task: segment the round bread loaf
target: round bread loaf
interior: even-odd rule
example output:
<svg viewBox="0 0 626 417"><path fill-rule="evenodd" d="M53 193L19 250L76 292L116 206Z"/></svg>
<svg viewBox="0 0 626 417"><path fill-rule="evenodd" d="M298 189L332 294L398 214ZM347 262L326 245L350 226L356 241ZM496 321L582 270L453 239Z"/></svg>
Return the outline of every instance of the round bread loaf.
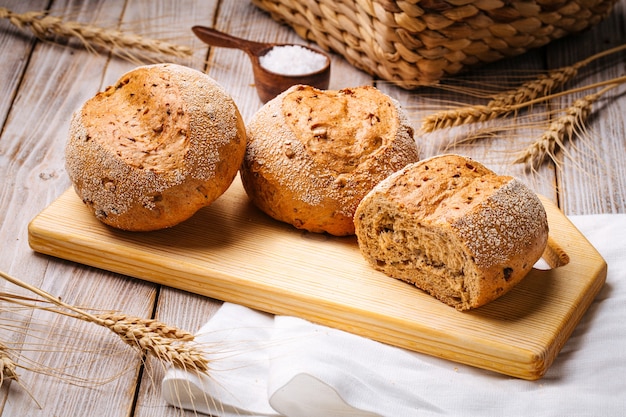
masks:
<svg viewBox="0 0 626 417"><path fill-rule="evenodd" d="M199 209L210 204L225 192L235 177L245 152L245 125L233 100L218 83L200 71L174 64L158 64L139 67L123 75L117 83L87 101L72 117L69 138L66 148L66 168L77 194L102 222L116 228L133 231L149 231L173 226L189 218Z"/></svg>
<svg viewBox="0 0 626 417"><path fill-rule="evenodd" d="M413 135L413 131L398 103L375 88L367 86L340 90L319 90L309 86L300 85L292 87L264 105L253 117L247 126L248 142L241 175L244 188L254 204L270 216L304 230L341 236L354 234L353 215L360 200L380 181L409 163L419 160L419 153Z"/></svg>
<svg viewBox="0 0 626 417"><path fill-rule="evenodd" d="M511 177L498 175L472 159L456 155L442 155L411 164L380 183L362 200L355 214L356 233L361 253L373 267L392 277L406 281L459 310L465 310L481 306L503 295L523 279L543 253L547 243L548 227L545 210L537 196L519 181Z"/></svg>

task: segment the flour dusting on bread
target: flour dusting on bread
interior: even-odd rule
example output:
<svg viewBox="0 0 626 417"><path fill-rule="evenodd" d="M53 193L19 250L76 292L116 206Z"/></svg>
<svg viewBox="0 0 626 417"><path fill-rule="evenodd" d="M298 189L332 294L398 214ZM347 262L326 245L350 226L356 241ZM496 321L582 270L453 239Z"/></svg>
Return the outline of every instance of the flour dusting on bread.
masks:
<svg viewBox="0 0 626 417"><path fill-rule="evenodd" d="M309 86L294 86L266 104L254 116L247 126L248 136L247 150L241 172L244 186L252 201L262 210L276 219L313 232L325 232L336 235L354 234L353 215L360 200L377 183L402 167L419 159L419 152L406 116L397 102L373 87L362 87L322 91Z"/></svg>
<svg viewBox="0 0 626 417"><path fill-rule="evenodd" d="M546 213L538 197L519 181L511 177L498 175L476 161L457 155L441 155L409 165L378 184L361 202L355 214L356 233L361 252L373 267L391 276L411 283L442 301L460 310L480 307L500 297L522 280L541 256L547 243L548 229Z"/></svg>
<svg viewBox="0 0 626 417"><path fill-rule="evenodd" d="M245 151L245 127L235 103L218 83L205 74L187 67L171 64L156 64L137 68L123 75L116 84L99 93L85 103L74 114L70 124L70 136L66 148L66 167L75 189L85 203L101 221L117 228L144 231L170 227L188 218L200 208L208 205L226 190L236 175Z"/></svg>

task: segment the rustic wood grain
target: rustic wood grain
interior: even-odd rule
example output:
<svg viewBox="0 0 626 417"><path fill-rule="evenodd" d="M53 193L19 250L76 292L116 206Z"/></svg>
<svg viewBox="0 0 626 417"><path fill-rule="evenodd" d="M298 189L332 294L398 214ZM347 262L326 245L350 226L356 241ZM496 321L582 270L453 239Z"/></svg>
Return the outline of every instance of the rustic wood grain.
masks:
<svg viewBox="0 0 626 417"><path fill-rule="evenodd" d="M82 102L117 79L121 72L133 67L133 63L85 51L77 41L40 42L5 22L0 22L0 81L3 91L0 101L0 234L0 269L61 296L67 301L104 309L113 308L144 316L154 315L194 331L220 306L218 301L120 275L36 254L28 247L26 226L31 220L70 186L64 170L63 151L70 114ZM207 48L184 31L193 24L203 24L256 40L300 41L288 27L275 24L267 15L245 2L187 0L179 2L137 0L54 0L50 2L6 0L2 5L16 11L43 10L49 3L51 12L85 22L94 22L171 38L194 48L195 56L181 62L196 68L204 68L232 94L246 120L261 106L252 82L251 69L241 51ZM44 333L47 325L52 324L54 329L69 328L83 333L85 355L67 357L72 362L93 364L76 372L100 378L125 368L128 372L109 384L88 388L69 385L48 377L21 372L23 379L42 403L42 410L15 384L4 384L0 389L0 415L127 416L135 415L170 416L186 414L167 406L159 397L159 371L142 370L142 362L123 346L107 341L105 368L93 350L106 336L88 325L38 312L31 317L20 315L19 324L31 327L32 335L0 333L0 340L31 345L36 334L49 334L50 343L64 343L59 332ZM567 148L574 158L562 158L560 168L548 164L537 174L529 174L518 166L511 166L502 155L516 147L517 141L528 140L532 132L522 131L513 141L489 140L454 149L486 161L487 165L499 171L509 171L520 176L535 189L561 205L567 214L626 213L626 175L623 160L626 155L626 128L623 116L626 105L625 91L621 87L606 96L611 98L599 103L590 124L591 139L576 148ZM567 38L519 58L488 66L493 76L513 74L521 68L527 70L554 68L611 46L625 39L625 12L623 0L618 2L615 13L599 26L574 37ZM423 90L408 92L382 83L351 67L340 57L333 56L332 89L372 83L400 100L404 107L419 110L410 118L418 130L420 113L427 111L433 93ZM624 67L624 53L593 66L578 83L582 84L621 75ZM448 132L425 139L424 155L435 154L450 136ZM58 352L33 353L37 359L52 364L61 364L66 360ZM0 320L13 316L0 310ZM3 281L0 290L8 290Z"/></svg>
<svg viewBox="0 0 626 417"><path fill-rule="evenodd" d="M624 134L626 130L626 102L624 98L626 93L626 86L621 86L609 92L593 105L593 112L588 123L586 135L575 139L559 156L561 167L558 180L561 206L566 214L621 213L626 212L626 165L623 161L626 150L626 140ZM571 39L561 41L548 47L548 66L555 67L566 65L596 53L624 43L626 36L626 31L624 27L625 1L617 2L615 12L599 25ZM624 75L626 53L622 52L595 62L583 70L570 86L575 87L587 85ZM572 100L600 90L593 89L573 96Z"/></svg>
<svg viewBox="0 0 626 417"><path fill-rule="evenodd" d="M156 286L140 281L128 279L100 271L89 271L78 265L57 262L33 254L26 240L26 225L38 212L56 198L70 184L65 174L63 152L71 114L78 105L98 91L108 56L88 52L76 41L59 39L58 42L35 42L17 94L2 133L1 152L6 162L2 164L2 235L8 244L3 246L1 267L7 272L61 297L67 302L100 308L125 310L130 314L145 316L152 313ZM22 379L35 398L42 402L42 409L13 383L8 397L2 408L2 415L66 415L119 416L126 415L136 389L136 375L142 362L136 354L122 353L103 358L104 363L89 369L94 380L110 377L112 371L129 370L105 386L85 387L69 384L58 378L47 378L36 372L21 372ZM26 336L19 334L27 352L30 345L36 350L27 354L40 366L55 366L63 364L67 353L46 349L47 345L58 346L55 337L76 326L73 320L37 311L30 320L30 327L51 322L55 324L48 335L33 331ZM118 20L124 7L124 1L96 2L80 4L57 1L49 13L81 21ZM88 358L104 344L102 338L92 338L89 343L75 345L67 349L86 350ZM34 4L34 10L41 11L42 4ZM86 370L78 368L71 370L83 374ZM103 298L102 287L108 288ZM85 330L85 326L79 326L78 332ZM27 316L22 326L27 326Z"/></svg>

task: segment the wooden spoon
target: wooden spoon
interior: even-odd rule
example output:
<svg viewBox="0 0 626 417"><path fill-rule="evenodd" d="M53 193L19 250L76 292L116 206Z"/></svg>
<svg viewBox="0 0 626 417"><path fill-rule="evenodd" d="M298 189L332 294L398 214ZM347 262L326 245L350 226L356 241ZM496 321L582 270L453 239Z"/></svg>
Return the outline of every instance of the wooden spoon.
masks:
<svg viewBox="0 0 626 417"><path fill-rule="evenodd" d="M265 103L290 87L299 84L309 85L323 90L328 89L330 77L330 57L322 52L304 45L299 45L325 57L327 62L324 67L312 73L297 75L280 74L267 69L260 63L260 58L278 46L296 46L295 44L263 43L240 38L203 26L193 26L192 30L198 38L209 45L213 46L240 49L247 53L252 63L256 89L261 101Z"/></svg>

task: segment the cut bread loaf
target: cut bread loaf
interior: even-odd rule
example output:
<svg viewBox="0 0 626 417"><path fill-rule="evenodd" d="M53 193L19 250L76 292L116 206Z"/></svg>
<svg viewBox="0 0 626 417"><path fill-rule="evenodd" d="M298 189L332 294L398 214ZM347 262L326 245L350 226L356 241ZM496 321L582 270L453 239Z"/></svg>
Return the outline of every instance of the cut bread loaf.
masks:
<svg viewBox="0 0 626 417"><path fill-rule="evenodd" d="M482 306L503 295L523 279L543 253L547 243L548 227L545 210L537 196L519 181L511 177L498 175L472 159L456 155L442 155L411 164L378 184L361 202L355 214L355 225L360 251L373 267L392 277L409 282L459 311Z"/></svg>
<svg viewBox="0 0 626 417"><path fill-rule="evenodd" d="M220 85L204 73L183 66L171 64L159 64L139 67L123 75L116 84L97 94L74 113L70 127L70 135L66 148L66 169L77 193L100 221L113 227L134 231L149 231L173 226L189 218L199 209L210 204L225 192L234 179L245 154L245 127L235 103Z"/></svg>
<svg viewBox="0 0 626 417"><path fill-rule="evenodd" d="M324 232L339 236L354 234L353 215L360 200L380 181L409 163L419 161L419 153L408 120L397 102L378 90L369 86L338 90L321 90L301 85L292 87L264 105L253 117L247 125L248 140L246 154L241 170L242 181L246 191L254 204L273 218L311 232Z"/></svg>

